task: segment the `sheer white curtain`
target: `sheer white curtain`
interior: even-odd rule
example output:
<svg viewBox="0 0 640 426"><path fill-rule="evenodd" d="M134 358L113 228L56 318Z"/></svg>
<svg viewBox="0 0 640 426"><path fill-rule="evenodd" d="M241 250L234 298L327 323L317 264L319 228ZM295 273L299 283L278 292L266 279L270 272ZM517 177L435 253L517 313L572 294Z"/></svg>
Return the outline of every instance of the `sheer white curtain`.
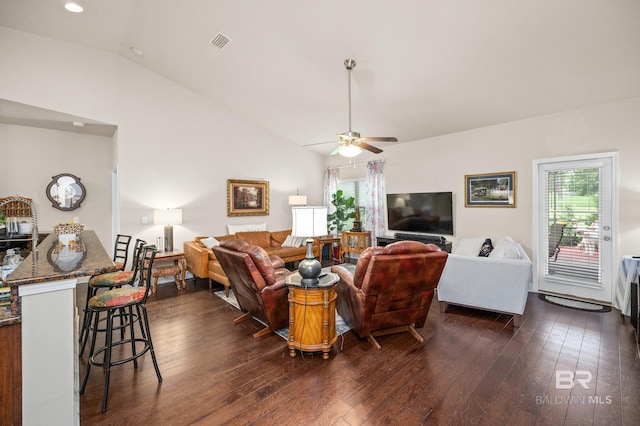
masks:
<svg viewBox="0 0 640 426"><path fill-rule="evenodd" d="M331 202L331 195L337 191L338 187L338 172L337 168L333 167L327 168L325 173L324 192L324 203L328 208L328 214L334 213L335 209Z"/></svg>
<svg viewBox="0 0 640 426"><path fill-rule="evenodd" d="M372 245L376 245L376 238L379 236L384 236L385 231L384 216L384 199L385 195L384 176L384 161L379 160L377 161L368 161L367 166L366 185L367 189L366 198L366 218L365 229L371 231L371 241Z"/></svg>

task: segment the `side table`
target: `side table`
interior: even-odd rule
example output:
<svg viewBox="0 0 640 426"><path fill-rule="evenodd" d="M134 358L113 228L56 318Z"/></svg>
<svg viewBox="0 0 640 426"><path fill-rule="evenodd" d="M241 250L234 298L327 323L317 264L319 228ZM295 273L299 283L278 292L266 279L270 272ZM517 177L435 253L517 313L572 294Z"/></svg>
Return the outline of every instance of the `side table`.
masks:
<svg viewBox="0 0 640 426"><path fill-rule="evenodd" d="M289 323L288 346L291 358L296 356L296 350L311 352L322 351L322 359L328 359L332 346L337 339L335 324L336 285L339 280L338 274L328 273L320 279L319 285L313 286L305 286L301 284L301 276L297 272L286 277L285 282L289 289L288 299L289 303Z"/></svg>
<svg viewBox="0 0 640 426"><path fill-rule="evenodd" d="M164 251L158 252L155 257L152 273L153 281L153 292L155 293L157 289L157 282L159 277L174 276L176 287L180 289L182 283L182 289L186 288L186 263L185 252L175 250L170 252ZM170 264L166 263L173 262Z"/></svg>
<svg viewBox="0 0 640 426"><path fill-rule="evenodd" d="M351 253L361 253L365 249L371 245L371 231L342 231L342 245L344 252L349 254L349 263L351 260ZM355 239L355 245L353 242Z"/></svg>
<svg viewBox="0 0 640 426"><path fill-rule="evenodd" d="M343 257L342 246L340 237L333 237L328 236L324 237L317 238L318 246L318 252L320 257L320 261L322 261L322 254L323 248L326 244L330 244L329 253L329 258L330 264L333 264L333 245L335 242L338 246L338 255L337 259L339 263L343 263L344 259Z"/></svg>

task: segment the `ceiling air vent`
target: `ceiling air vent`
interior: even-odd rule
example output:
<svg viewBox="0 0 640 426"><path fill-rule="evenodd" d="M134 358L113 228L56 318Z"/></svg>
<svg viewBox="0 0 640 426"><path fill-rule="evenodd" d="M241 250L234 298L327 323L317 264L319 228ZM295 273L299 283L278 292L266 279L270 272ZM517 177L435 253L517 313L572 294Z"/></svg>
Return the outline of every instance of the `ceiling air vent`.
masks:
<svg viewBox="0 0 640 426"><path fill-rule="evenodd" d="M222 50L231 40L230 38L219 32L211 39L210 44Z"/></svg>

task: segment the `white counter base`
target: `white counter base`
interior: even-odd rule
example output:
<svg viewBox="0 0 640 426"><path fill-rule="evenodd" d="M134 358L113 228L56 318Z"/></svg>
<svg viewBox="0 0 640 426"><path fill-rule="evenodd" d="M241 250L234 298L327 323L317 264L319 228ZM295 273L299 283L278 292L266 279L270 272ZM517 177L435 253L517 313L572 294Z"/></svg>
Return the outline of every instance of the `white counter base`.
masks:
<svg viewBox="0 0 640 426"><path fill-rule="evenodd" d="M22 306L22 413L23 425L79 425L78 363L76 329L75 291L77 278L25 285L18 288Z"/></svg>

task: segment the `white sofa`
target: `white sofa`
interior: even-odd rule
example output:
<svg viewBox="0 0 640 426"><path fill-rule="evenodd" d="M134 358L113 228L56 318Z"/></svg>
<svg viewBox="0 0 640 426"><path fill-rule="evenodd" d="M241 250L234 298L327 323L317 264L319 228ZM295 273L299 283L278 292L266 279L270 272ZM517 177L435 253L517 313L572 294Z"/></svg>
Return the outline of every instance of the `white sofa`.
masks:
<svg viewBox="0 0 640 426"><path fill-rule="evenodd" d="M478 256L486 238L466 238L453 241L451 253L448 258L437 289L437 295L443 312L451 304L510 314L514 315L514 326L519 326L525 309L528 292L532 282L532 263L520 244L507 237L493 243L495 247L488 257L482 257Z"/></svg>

